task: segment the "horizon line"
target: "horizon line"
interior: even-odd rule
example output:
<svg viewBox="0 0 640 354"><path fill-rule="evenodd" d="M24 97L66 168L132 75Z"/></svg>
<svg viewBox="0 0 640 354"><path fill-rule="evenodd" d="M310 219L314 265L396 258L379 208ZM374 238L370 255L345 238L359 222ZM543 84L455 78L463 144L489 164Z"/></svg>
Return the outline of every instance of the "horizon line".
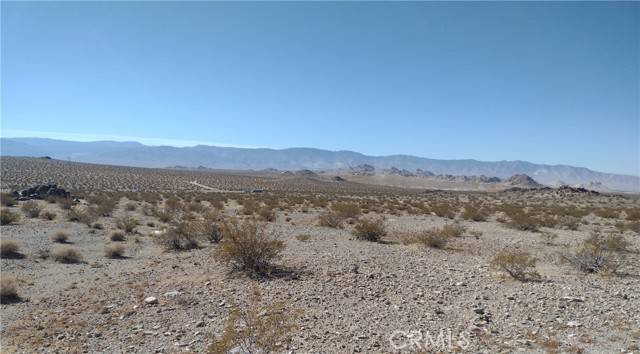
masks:
<svg viewBox="0 0 640 354"><path fill-rule="evenodd" d="M0 130L0 138L27 139L46 139L73 142L87 142L85 143L97 142L138 143L144 146L155 147L167 146L177 148L184 148L201 146L212 147L224 147L246 149L267 149L276 150L299 149L310 149L323 150L333 152L350 152L372 157L382 157L405 156L436 160L490 162L490 163L503 162L519 162L556 167L562 167L583 168L593 172L598 172L626 176L636 177L640 178L640 173L636 175L632 174L600 171L582 166L575 166L567 164L556 164L540 163L523 160L481 160L470 158L446 159L447 158L440 159L409 154L369 155L361 152L350 150L336 150L313 147L289 147L283 148L248 145L223 143L176 139L151 138L100 134L90 134L68 133L22 130L8 129L6 130ZM21 134L36 134L42 136L26 136ZM72 139L75 137L79 139Z"/></svg>

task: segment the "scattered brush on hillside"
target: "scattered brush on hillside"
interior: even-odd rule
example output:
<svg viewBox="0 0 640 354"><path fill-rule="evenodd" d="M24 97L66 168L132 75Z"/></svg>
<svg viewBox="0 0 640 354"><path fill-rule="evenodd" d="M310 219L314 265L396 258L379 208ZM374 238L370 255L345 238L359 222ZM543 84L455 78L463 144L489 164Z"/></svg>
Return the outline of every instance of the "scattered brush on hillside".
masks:
<svg viewBox="0 0 640 354"><path fill-rule="evenodd" d="M358 239L368 241L377 242L381 241L381 238L385 236L386 232L383 219L379 218L377 219L365 218L361 218L356 224L352 232L354 236Z"/></svg>
<svg viewBox="0 0 640 354"><path fill-rule="evenodd" d="M265 276L269 276L274 269L273 262L281 257L281 253L285 247L285 243L269 233L266 225L252 220L242 221L236 219L232 219L224 223L223 228L223 238L215 252L215 258L222 262L230 265L232 269L245 272L251 275Z"/></svg>
<svg viewBox="0 0 640 354"><path fill-rule="evenodd" d="M536 259L529 254L528 252L516 250L505 250L496 254L492 262L493 267L506 273L515 279L521 281L535 281L540 279L540 275L535 269Z"/></svg>
<svg viewBox="0 0 640 354"><path fill-rule="evenodd" d="M462 214L463 219L468 220L475 221L479 222L487 220L489 216L489 212L487 210L480 207L476 205L466 205Z"/></svg>

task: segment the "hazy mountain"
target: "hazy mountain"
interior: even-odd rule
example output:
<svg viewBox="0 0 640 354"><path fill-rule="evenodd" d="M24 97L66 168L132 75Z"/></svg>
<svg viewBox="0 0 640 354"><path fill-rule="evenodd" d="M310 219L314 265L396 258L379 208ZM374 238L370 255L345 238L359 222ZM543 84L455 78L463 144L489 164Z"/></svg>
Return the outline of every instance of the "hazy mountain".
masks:
<svg viewBox="0 0 640 354"><path fill-rule="evenodd" d="M134 142L113 142L109 141L89 142L76 142L37 138L0 138L0 154L6 156L49 156L56 159L105 164L146 167L164 167L177 165L191 167L203 166L208 168L225 169L251 169L258 170L272 168L283 170L294 170L345 169L366 164L382 170L394 168L412 171L419 169L437 174L477 176L481 175L507 178L516 174L525 174L544 184L553 185L561 181L568 184L581 184L600 183L610 189L626 191L640 191L640 177L598 172L585 168L562 165L546 165L520 161L507 161L487 162L468 159L464 160L438 160L406 155L370 156L350 151L332 151L310 148L268 149L256 149L221 147L199 145L194 147L149 146Z"/></svg>

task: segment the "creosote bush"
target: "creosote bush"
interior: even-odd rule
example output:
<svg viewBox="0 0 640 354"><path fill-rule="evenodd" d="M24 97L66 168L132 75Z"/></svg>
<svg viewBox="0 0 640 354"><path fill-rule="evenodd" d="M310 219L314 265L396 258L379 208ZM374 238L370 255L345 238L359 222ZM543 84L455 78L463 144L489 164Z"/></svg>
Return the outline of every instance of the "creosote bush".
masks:
<svg viewBox="0 0 640 354"><path fill-rule="evenodd" d="M207 346L207 354L225 354L235 351L243 353L261 353L284 352L291 339L299 313L291 310L286 302L275 302L271 304L263 304L262 296L256 287L251 302L247 307L243 308L237 305L233 304L226 320L222 335Z"/></svg>
<svg viewBox="0 0 640 354"><path fill-rule="evenodd" d="M473 205L466 205L464 208L464 212L462 213L462 217L466 220L478 221L478 222L487 220L489 216L489 214L487 210L477 206Z"/></svg>
<svg viewBox="0 0 640 354"><path fill-rule="evenodd" d="M0 204L3 206L9 207L13 206L17 203L14 197L11 193L0 193Z"/></svg>
<svg viewBox="0 0 640 354"><path fill-rule="evenodd" d="M321 213L318 217L318 224L321 226L334 228L338 228L342 227L344 219L341 215L336 212L332 211L326 211Z"/></svg>
<svg viewBox="0 0 640 354"><path fill-rule="evenodd" d="M344 219L349 218L356 218L361 214L361 210L359 206L353 203L339 202L332 205L331 209Z"/></svg>
<svg viewBox="0 0 640 354"><path fill-rule="evenodd" d="M83 259L83 258L80 252L76 247L68 246L58 246L51 252L51 257L56 261L62 263L69 263L67 264L80 263Z"/></svg>
<svg viewBox="0 0 640 354"><path fill-rule="evenodd" d="M0 242L0 256L3 258L17 258L21 256L22 255L18 252L20 248L18 244L15 240L7 239L1 239Z"/></svg>
<svg viewBox="0 0 640 354"><path fill-rule="evenodd" d="M128 233L133 233L138 225L140 223L135 218L128 216L123 216L125 217L118 218L116 221L116 225L118 228L123 230Z"/></svg>
<svg viewBox="0 0 640 354"><path fill-rule="evenodd" d="M17 280L15 278L11 277L5 275L0 278L0 303L7 303L20 301L21 299L18 292Z"/></svg>
<svg viewBox="0 0 640 354"><path fill-rule="evenodd" d="M185 251L201 247L200 246L200 242L206 238L205 230L202 222L192 221L184 221L172 226L163 233L157 237L157 242L169 250Z"/></svg>
<svg viewBox="0 0 640 354"><path fill-rule="evenodd" d="M41 212L41 208L37 202L33 200L29 200L24 203L21 207L21 209L27 216L31 218L35 218L39 216Z"/></svg>
<svg viewBox="0 0 640 354"><path fill-rule="evenodd" d="M269 275L274 268L272 261L280 258L285 246L284 242L269 234L267 230L266 225L252 220L242 221L235 219L231 219L223 224L223 238L214 254L216 259L224 263L230 264L233 269L246 272L252 275Z"/></svg>
<svg viewBox="0 0 640 354"><path fill-rule="evenodd" d="M68 235L63 231L56 231L51 237L51 241L53 242L60 243L64 243L68 242Z"/></svg>
<svg viewBox="0 0 640 354"><path fill-rule="evenodd" d="M0 211L0 225L8 225L14 223L15 223L20 219L20 215L6 208L2 208Z"/></svg>
<svg viewBox="0 0 640 354"><path fill-rule="evenodd" d="M354 236L359 239L368 241L379 242L386 234L385 226L384 225L384 221L380 218L376 219L364 218L358 221L355 226L352 232Z"/></svg>
<svg viewBox="0 0 640 354"><path fill-rule="evenodd" d="M527 252L518 250L505 250L496 254L492 262L492 266L508 274L516 280L523 281L539 280L540 276L538 272L535 269L536 259Z"/></svg>
<svg viewBox="0 0 640 354"><path fill-rule="evenodd" d="M106 244L104 251L105 257L114 259L117 258L122 258L124 254L125 250L124 246L120 244L108 244L107 246Z"/></svg>
<svg viewBox="0 0 640 354"><path fill-rule="evenodd" d="M87 207L75 206L70 209L68 213L68 221L76 221L84 224L90 227L90 226L97 221L100 215L98 209L94 207Z"/></svg>
<svg viewBox="0 0 640 354"><path fill-rule="evenodd" d="M44 211L41 215L43 219L48 220L54 220L57 216L58 215L54 212L50 211Z"/></svg>
<svg viewBox="0 0 640 354"><path fill-rule="evenodd" d="M123 231L113 231L110 235L110 240L116 242L121 242L126 241L126 237Z"/></svg>
<svg viewBox="0 0 640 354"><path fill-rule="evenodd" d="M620 234L616 234L612 233L604 237L600 232L593 232L590 237L583 242L573 254L565 255L564 258L581 272L591 273L606 272L615 273L622 264L625 258L625 253L628 252L629 242Z"/></svg>

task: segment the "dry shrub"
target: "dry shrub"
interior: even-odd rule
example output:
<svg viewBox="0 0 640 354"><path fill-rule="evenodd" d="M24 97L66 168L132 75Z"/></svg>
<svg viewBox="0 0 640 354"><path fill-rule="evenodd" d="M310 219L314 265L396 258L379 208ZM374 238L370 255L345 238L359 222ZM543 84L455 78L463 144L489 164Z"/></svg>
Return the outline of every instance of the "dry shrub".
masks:
<svg viewBox="0 0 640 354"><path fill-rule="evenodd" d="M125 204L125 209L128 211L135 211L137 208L137 204L134 202L129 202Z"/></svg>
<svg viewBox="0 0 640 354"><path fill-rule="evenodd" d="M18 292L17 280L14 278L6 276L2 276L0 280L0 303L7 303L20 301L21 299Z"/></svg>
<svg viewBox="0 0 640 354"><path fill-rule="evenodd" d="M157 237L157 242L169 250L185 251L201 247L200 246L200 242L206 237L201 227L201 223L190 221L183 221L171 227L164 233Z"/></svg>
<svg viewBox="0 0 640 354"><path fill-rule="evenodd" d="M88 200L96 205L95 209L98 216L110 216L118 204L118 199L110 197L106 195L101 195L90 198Z"/></svg>
<svg viewBox="0 0 640 354"><path fill-rule="evenodd" d="M76 263L80 263L83 258L80 252L77 248L70 246L58 246L52 251L51 255L54 260L61 263L67 263L71 264Z"/></svg>
<svg viewBox="0 0 640 354"><path fill-rule="evenodd" d="M51 236L51 240L52 242L61 243L67 243L69 238L67 234L63 231L58 231Z"/></svg>
<svg viewBox="0 0 640 354"><path fill-rule="evenodd" d="M331 209L344 219L349 218L356 218L361 214L361 210L359 206L353 203L338 202L332 205Z"/></svg>
<svg viewBox="0 0 640 354"><path fill-rule="evenodd" d="M640 221L640 208L637 208L635 209L630 208L625 210L626 218L627 220L634 221Z"/></svg>
<svg viewBox="0 0 640 354"><path fill-rule="evenodd" d="M85 207L75 206L70 209L68 213L68 221L76 221L84 224L90 226L98 220L100 214L97 208L93 207Z"/></svg>
<svg viewBox="0 0 640 354"><path fill-rule="evenodd" d="M603 237L599 232L593 232L590 237L583 242L573 254L565 255L564 258L577 268L579 271L589 273L608 272L615 273L623 263L624 259L624 254L628 251L629 243L622 235L613 233Z"/></svg>
<svg viewBox="0 0 640 354"><path fill-rule="evenodd" d="M46 211L41 214L41 215L43 219L48 220L50 221L55 219L57 216L58 215L54 212L50 211Z"/></svg>
<svg viewBox="0 0 640 354"><path fill-rule="evenodd" d="M542 232L540 235L540 236L545 244L548 245L553 245L555 240L558 238L558 234L551 232Z"/></svg>
<svg viewBox="0 0 640 354"><path fill-rule="evenodd" d="M321 226L334 228L338 228L342 227L342 222L343 224L344 219L341 215L336 212L332 211L326 211L321 213L318 217L318 224Z"/></svg>
<svg viewBox="0 0 640 354"><path fill-rule="evenodd" d="M20 219L20 215L6 208L2 208L0 211L0 225L8 225L14 223L15 223Z"/></svg>
<svg viewBox="0 0 640 354"><path fill-rule="evenodd" d="M42 209L36 201L30 200L24 203L21 207L21 209L27 216L31 218L35 218L39 216L42 210Z"/></svg>
<svg viewBox="0 0 640 354"><path fill-rule="evenodd" d="M206 207L200 203L198 202L192 202L187 205L187 210L193 212L197 213L201 213L205 211L206 209Z"/></svg>
<svg viewBox="0 0 640 354"><path fill-rule="evenodd" d="M443 249L445 248L451 238L455 234L451 231L447 231L446 226L443 228L435 228L416 233L407 234L401 237L401 242L404 244L419 244L419 245L432 248Z"/></svg>
<svg viewBox="0 0 640 354"><path fill-rule="evenodd" d="M126 237L124 233L120 231L115 231L110 234L110 240L116 242L121 242L126 241Z"/></svg>
<svg viewBox="0 0 640 354"><path fill-rule="evenodd" d="M73 207L74 203L74 201L70 198L59 198L56 200L61 209L65 210L69 210Z"/></svg>
<svg viewBox="0 0 640 354"><path fill-rule="evenodd" d="M258 216L259 216L261 220L271 222L275 221L276 217L276 215L274 211L268 207L264 206L266 207L261 207L258 211Z"/></svg>
<svg viewBox="0 0 640 354"><path fill-rule="evenodd" d="M436 216L450 219L454 219L456 215L457 211L457 209L448 203L443 202L441 203L437 203L433 204L430 208L431 211L436 214Z"/></svg>
<svg viewBox="0 0 640 354"><path fill-rule="evenodd" d="M128 233L133 233L138 225L139 224L138 220L134 218L129 216L127 216L116 219L116 225L118 228L123 230Z"/></svg>
<svg viewBox="0 0 640 354"><path fill-rule="evenodd" d="M523 211L513 212L508 214L511 220L508 224L509 226L518 230L527 231L538 232L539 228L540 221L533 216Z"/></svg>
<svg viewBox="0 0 640 354"><path fill-rule="evenodd" d="M257 212L259 208L259 204L256 200L250 199L244 199L246 200L238 201L242 203L242 207L241 212L243 215L252 215Z"/></svg>
<svg viewBox="0 0 640 354"><path fill-rule="evenodd" d="M296 239L302 242L306 242L307 241L312 237L308 234L300 234L296 236Z"/></svg>
<svg viewBox="0 0 640 354"><path fill-rule="evenodd" d="M570 216L564 216L559 219L558 224L561 228L574 231L579 229L578 228L580 223L580 219L576 217Z"/></svg>
<svg viewBox="0 0 640 354"><path fill-rule="evenodd" d="M613 209L605 208L600 208L602 209L598 209L594 210L594 214L599 217L604 218L609 218L613 219L614 218L618 218L618 211L617 211Z"/></svg>
<svg viewBox="0 0 640 354"><path fill-rule="evenodd" d="M489 212L487 210L474 205L469 205L465 206L464 211L462 214L463 219L468 220L476 221L478 222L485 221L487 220L489 216Z"/></svg>
<svg viewBox="0 0 640 354"><path fill-rule="evenodd" d="M183 205L181 200L178 198L174 196L172 196L165 201L165 209L169 212L174 213L179 211L183 209Z"/></svg>
<svg viewBox="0 0 640 354"><path fill-rule="evenodd" d="M19 258L22 256L19 252L20 247L19 247L18 243L14 240L8 239L4 239L0 240L0 256L3 258Z"/></svg>
<svg viewBox="0 0 640 354"><path fill-rule="evenodd" d="M363 218L358 221L354 228L352 232L354 236L359 239L368 241L379 242L386 234L384 222L381 218L373 219Z"/></svg>
<svg viewBox="0 0 640 354"><path fill-rule="evenodd" d="M13 206L17 203L14 197L11 193L0 193L0 204L3 206L9 207Z"/></svg>
<svg viewBox="0 0 640 354"><path fill-rule="evenodd" d="M540 280L540 275L535 269L536 259L527 252L518 250L505 250L496 254L492 262L492 266L508 274L515 279L521 281Z"/></svg>
<svg viewBox="0 0 640 354"><path fill-rule="evenodd" d="M104 251L105 257L114 259L119 258L123 258L124 252L125 252L125 248L123 245L119 244L108 244L107 246L106 244Z"/></svg>
<svg viewBox="0 0 640 354"><path fill-rule="evenodd" d="M284 352L291 340L292 334L295 327L295 322L299 316L297 312L290 310L290 306L285 302L276 302L263 306L262 296L256 288L249 305L246 309L233 304L226 320L222 335L214 340L207 348L207 354L224 354L233 352L250 353L261 353Z"/></svg>
<svg viewBox="0 0 640 354"><path fill-rule="evenodd" d="M269 275L274 268L272 262L281 257L281 253L285 247L285 243L268 233L266 225L252 220L240 221L233 219L223 223L223 238L215 252L215 256L219 261L227 263L231 265L233 269L246 272L252 275Z"/></svg>
<svg viewBox="0 0 640 354"><path fill-rule="evenodd" d="M157 210L155 214L158 219L162 222L167 223L171 222L173 219L174 213L168 210Z"/></svg>
<svg viewBox="0 0 640 354"><path fill-rule="evenodd" d="M444 226L440 229L439 228L440 232L441 233L449 237L459 237L463 235L466 231L466 227L458 223L452 223Z"/></svg>

